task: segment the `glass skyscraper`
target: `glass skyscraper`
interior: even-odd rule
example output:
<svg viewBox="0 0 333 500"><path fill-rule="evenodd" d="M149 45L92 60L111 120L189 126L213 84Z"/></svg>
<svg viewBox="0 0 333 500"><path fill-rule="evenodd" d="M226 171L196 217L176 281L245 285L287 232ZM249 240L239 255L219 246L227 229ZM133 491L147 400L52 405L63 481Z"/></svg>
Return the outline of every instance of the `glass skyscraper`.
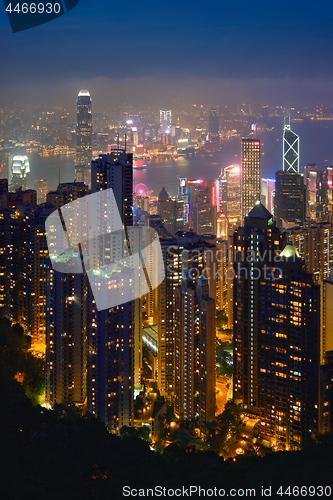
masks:
<svg viewBox="0 0 333 500"><path fill-rule="evenodd" d="M289 173L299 173L299 136L292 131L289 124L284 126L283 141L283 171Z"/></svg>
<svg viewBox="0 0 333 500"><path fill-rule="evenodd" d="M77 102L77 114L76 137L77 140L76 145L76 165L86 165L90 164L92 157L92 119L91 100L90 93L85 90L81 90L78 95Z"/></svg>

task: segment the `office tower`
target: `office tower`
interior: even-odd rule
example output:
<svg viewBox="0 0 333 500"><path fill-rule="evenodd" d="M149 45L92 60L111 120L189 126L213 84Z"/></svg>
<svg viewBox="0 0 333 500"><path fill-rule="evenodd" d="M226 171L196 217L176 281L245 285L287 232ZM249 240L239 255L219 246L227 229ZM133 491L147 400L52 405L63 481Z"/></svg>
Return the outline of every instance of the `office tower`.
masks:
<svg viewBox="0 0 333 500"><path fill-rule="evenodd" d="M46 202L46 198L48 191L48 181L43 179L39 180L36 179L34 182L34 186L35 190L37 193L37 204L41 204Z"/></svg>
<svg viewBox="0 0 333 500"><path fill-rule="evenodd" d="M299 136L292 131L289 125L285 125L283 133L283 172L288 173L299 174Z"/></svg>
<svg viewBox="0 0 333 500"><path fill-rule="evenodd" d="M77 100L77 109L76 132L76 165L90 165L92 157L92 114L90 93L85 90L81 90L78 95Z"/></svg>
<svg viewBox="0 0 333 500"><path fill-rule="evenodd" d="M5 209L7 208L8 204L8 179L0 179L0 210Z"/></svg>
<svg viewBox="0 0 333 500"><path fill-rule="evenodd" d="M209 136L209 141L212 142L219 142L219 123L218 119L217 110L216 109L212 109L210 110L209 119L209 128L208 132Z"/></svg>
<svg viewBox="0 0 333 500"><path fill-rule="evenodd" d="M170 110L160 110L160 133L163 134L170 134L171 130L172 120L172 111Z"/></svg>
<svg viewBox="0 0 333 500"><path fill-rule="evenodd" d="M263 203L265 207L270 212L274 215L274 202L275 180L273 179L261 179L261 194L265 199L265 203Z"/></svg>
<svg viewBox="0 0 333 500"><path fill-rule="evenodd" d="M214 183L200 179L188 180L189 196L189 226L197 234L216 234L217 209L213 202L213 195Z"/></svg>
<svg viewBox="0 0 333 500"><path fill-rule="evenodd" d="M0 314L8 317L13 321L18 322L31 334L32 348L40 353L45 353L45 260L47 256L47 246L45 234L45 221L51 210L19 202L15 207L1 210L0 215L0 238L1 242L0 257Z"/></svg>
<svg viewBox="0 0 333 500"><path fill-rule="evenodd" d="M177 199L181 200L183 204L183 231L187 231L189 228L189 189L188 182L187 178L179 178L178 194Z"/></svg>
<svg viewBox="0 0 333 500"><path fill-rule="evenodd" d="M289 242L295 246L300 256L304 262L305 268L307 272L312 274L315 282L327 280L330 274L330 269L333 265L333 226L332 222L323 222L309 225L306 227L297 227L285 230L285 235Z"/></svg>
<svg viewBox="0 0 333 500"><path fill-rule="evenodd" d="M262 434L274 444L278 444L286 449L298 449L302 440L310 437L318 432L319 358L320 308L320 295L319 286L313 283L312 276L302 271L303 264L295 248L291 245L285 245L284 239L273 222L271 214L262 206L256 206L246 219L245 226L236 231L234 237L234 248L236 255L234 266L235 276L234 287L234 398L236 402L241 403L244 410L260 419Z"/></svg>
<svg viewBox="0 0 333 500"><path fill-rule="evenodd" d="M0 316L4 316L8 318L12 321L18 322L18 311L19 273L18 269L19 257L19 221L14 208L5 208L0 210Z"/></svg>
<svg viewBox="0 0 333 500"><path fill-rule="evenodd" d="M317 220L317 207L319 203L319 189L320 173L318 167L314 164L308 163L306 167L304 167L304 184L306 188L306 217L307 217L313 220Z"/></svg>
<svg viewBox="0 0 333 500"><path fill-rule="evenodd" d="M241 146L241 182L242 204L241 208L242 210L242 218L243 222L247 214L251 211L255 204L260 202L260 190L261 168L261 145L260 140L256 139L243 138Z"/></svg>
<svg viewBox="0 0 333 500"><path fill-rule="evenodd" d="M30 164L27 156L17 155L13 157L11 168L11 188L14 190L21 187L23 188L27 188L29 183Z"/></svg>
<svg viewBox="0 0 333 500"><path fill-rule="evenodd" d="M87 185L82 182L74 182L70 183L63 183L59 184L56 191L52 191L47 194L46 201L48 205L51 205L57 209L68 203L85 196L88 194L88 190Z"/></svg>
<svg viewBox="0 0 333 500"><path fill-rule="evenodd" d="M208 279L204 277L200 278L194 283L190 272L183 272L181 286L177 287L175 291L175 387L175 413L181 418L188 420L198 416L198 426L202 431L206 430L206 423L212 421L215 416L215 367L216 363L215 334L215 300L209 297Z"/></svg>
<svg viewBox="0 0 333 500"><path fill-rule="evenodd" d="M228 232L228 224L227 217L222 213L218 213L217 216L217 230L216 237L220 239L224 239L227 238Z"/></svg>
<svg viewBox="0 0 333 500"><path fill-rule="evenodd" d="M37 192L34 190L30 189L26 190L22 190L22 187L15 189L15 192L8 192L8 207L14 207L18 205L19 204L27 204L36 205L37 203Z"/></svg>
<svg viewBox="0 0 333 500"><path fill-rule="evenodd" d="M46 293L46 339L47 343L46 358L46 393L45 400L51 407L55 404L75 404L82 407L87 404L87 324L87 274L80 273L72 274L55 271L49 258L46 259L46 278L47 282ZM79 251L71 249L57 259L65 265L75 265L76 260L81 257Z"/></svg>
<svg viewBox="0 0 333 500"><path fill-rule="evenodd" d="M214 244L206 241L192 231L178 234L175 238L163 228L159 228L152 224L159 234L165 268L165 279L158 288L157 306L158 344L158 386L162 394L173 396L175 388L175 345L174 324L175 318L174 299L176 287L181 284L182 272L191 271L193 283L202 276L204 267L210 277L209 284L209 294L215 301L216 293L215 277L216 263L216 249Z"/></svg>
<svg viewBox="0 0 333 500"><path fill-rule="evenodd" d="M289 224L298 225L303 225L306 215L305 211L306 193L304 185L303 177L301 174L289 173L277 171L275 175L276 181L274 203L275 218L277 222L278 227L285 227Z"/></svg>
<svg viewBox="0 0 333 500"><path fill-rule="evenodd" d="M133 424L135 354L134 349L139 350L138 345L134 346L134 330L136 322L141 322L141 318L137 315L135 310L138 306L138 301L131 301L109 309L98 311L89 286L88 303L88 364L87 368L88 402L88 410L98 416L106 425L109 432L117 433L123 425L129 426ZM107 293L108 286L112 286L121 291L123 276L128 271L119 269L119 273L110 273L106 289L102 286L100 290L103 294ZM103 268L98 271L98 276L105 278ZM124 281L127 286L128 280L126 275Z"/></svg>
<svg viewBox="0 0 333 500"><path fill-rule="evenodd" d="M112 188L119 209L122 216L122 221L125 226L131 226L133 221L132 209L133 201L133 157L131 153L127 153L123 151L114 151L105 155L100 155L97 159L92 162L92 193L105 189Z"/></svg>

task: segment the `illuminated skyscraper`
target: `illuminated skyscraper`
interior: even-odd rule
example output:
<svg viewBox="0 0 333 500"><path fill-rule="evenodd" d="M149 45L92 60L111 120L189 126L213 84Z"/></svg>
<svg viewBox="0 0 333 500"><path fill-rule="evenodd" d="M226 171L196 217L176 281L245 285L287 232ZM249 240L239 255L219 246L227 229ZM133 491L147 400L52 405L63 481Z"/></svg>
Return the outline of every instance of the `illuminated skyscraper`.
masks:
<svg viewBox="0 0 333 500"><path fill-rule="evenodd" d="M212 182L200 179L188 180L189 194L189 226L197 234L216 234L217 212L217 207L213 203L213 192L214 186Z"/></svg>
<svg viewBox="0 0 333 500"><path fill-rule="evenodd" d="M54 270L48 257L46 264L46 277L47 281L46 294L46 336L47 340L46 359L46 401L51 407L55 404L68 404L73 403L79 406L85 406L87 402L87 275L82 273L75 274L63 273ZM78 250L69 250L58 258L65 265L70 265L80 259L80 254Z"/></svg>
<svg viewBox="0 0 333 500"><path fill-rule="evenodd" d="M275 175L276 179L275 185L274 212L278 227L284 227L284 225L289 223L296 225L303 225L306 215L306 190L304 183L303 175L294 173L288 173L281 171L277 171Z"/></svg>
<svg viewBox="0 0 333 500"><path fill-rule="evenodd" d="M27 156L22 156L18 155L13 157L11 169L11 183L12 191L20 187L24 188L24 189L28 187L29 180L30 166L29 161Z"/></svg>
<svg viewBox="0 0 333 500"><path fill-rule="evenodd" d="M219 142L219 125L217 111L216 109L212 109L210 110L209 119L209 128L208 132L209 136L209 141L214 142Z"/></svg>
<svg viewBox="0 0 333 500"><path fill-rule="evenodd" d="M236 252L234 267L235 276L234 283L234 400L241 404L244 410L260 419L260 433L288 449L299 449L302 440L310 437L318 432L319 372L320 297L319 286L313 283L312 276L303 271L303 263L293 245L285 245L285 237L281 235L270 214L262 205L257 205L245 220L245 227L241 227L234 233L234 248Z"/></svg>
<svg viewBox="0 0 333 500"><path fill-rule="evenodd" d="M172 111L170 110L160 110L160 133L163 134L170 134L171 132L172 118Z"/></svg>
<svg viewBox="0 0 333 500"><path fill-rule="evenodd" d="M292 131L289 124L284 126L283 141L283 171L287 173L299 173L299 136Z"/></svg>
<svg viewBox="0 0 333 500"><path fill-rule="evenodd" d="M215 300L209 297L208 279L204 277L200 278L194 283L190 272L183 274L181 285L175 290L175 346L176 350L175 363L176 374L175 381L175 412L179 417L189 420L197 416L199 429L206 431L205 424L215 418L215 369L216 365L215 338Z"/></svg>
<svg viewBox="0 0 333 500"><path fill-rule="evenodd" d="M317 208L319 201L319 187L320 175L321 173L316 165L311 163L304 167L304 184L306 188L306 217L307 217L313 220L317 220Z"/></svg>
<svg viewBox="0 0 333 500"><path fill-rule="evenodd" d="M88 165L91 163L92 155L92 119L91 100L90 93L85 90L81 90L78 95L77 102L77 113L76 136L76 165Z"/></svg>
<svg viewBox="0 0 333 500"><path fill-rule="evenodd" d="M39 180L36 179L34 182L34 186L37 193L37 204L41 204L46 202L46 198L48 191L48 181L43 179Z"/></svg>
<svg viewBox="0 0 333 500"><path fill-rule="evenodd" d="M243 138L241 148L241 175L242 209L242 221L256 204L260 202L261 161L261 145L260 140L256 139Z"/></svg>
<svg viewBox="0 0 333 500"><path fill-rule="evenodd" d="M313 279L317 282L327 280L330 275L330 270L333 265L333 222L322 222L312 224L305 227L297 227L285 230L285 234L288 239L296 248L305 265L305 270L313 275Z"/></svg>
<svg viewBox="0 0 333 500"><path fill-rule="evenodd" d="M273 198L275 187L275 180L273 179L261 179L261 193L265 198L265 208L270 212L274 214L273 210L274 208Z"/></svg>

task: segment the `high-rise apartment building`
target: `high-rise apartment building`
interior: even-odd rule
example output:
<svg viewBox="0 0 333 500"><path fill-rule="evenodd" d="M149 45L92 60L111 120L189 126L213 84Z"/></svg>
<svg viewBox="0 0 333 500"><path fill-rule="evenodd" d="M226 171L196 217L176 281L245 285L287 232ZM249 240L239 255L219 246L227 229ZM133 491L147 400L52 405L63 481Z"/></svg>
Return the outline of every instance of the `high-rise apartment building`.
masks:
<svg viewBox="0 0 333 500"><path fill-rule="evenodd" d="M81 90L78 95L77 100L77 109L76 132L76 165L88 165L91 163L92 155L92 119L91 98L90 93L86 90Z"/></svg>
<svg viewBox="0 0 333 500"><path fill-rule="evenodd" d="M240 223L241 219L241 170L239 166L235 165L229 165L224 170L224 177L226 181L226 214L228 222L228 228L230 232Z"/></svg>
<svg viewBox="0 0 333 500"><path fill-rule="evenodd" d="M170 134L171 132L172 118L172 111L170 110L160 110L160 133L163 134Z"/></svg>
<svg viewBox="0 0 333 500"><path fill-rule="evenodd" d="M261 433L274 444L278 444L286 449L299 449L302 439L307 439L318 432L319 372L320 299L319 286L313 283L312 276L303 271L303 264L293 245L285 245L285 239L273 222L271 214L261 206L256 206L246 219L245 226L238 229L234 235L234 249L236 256L234 267L235 275L234 288L234 401L241 403L244 411L259 418Z"/></svg>
<svg viewBox="0 0 333 500"><path fill-rule="evenodd" d="M259 139L243 138L241 146L241 185L242 207L241 205L242 213L242 221L256 204L260 202L261 161L261 143Z"/></svg>
<svg viewBox="0 0 333 500"><path fill-rule="evenodd" d="M45 400L51 407L55 404L75 404L83 408L87 405L87 274L80 273L72 274L55 271L49 258L47 258L46 267L46 278L47 282L46 293L46 337L47 341L46 358L46 393ZM76 261L81 258L79 250L70 250L58 257L53 257L53 260L57 260L67 267L71 265L75 266Z"/></svg>
<svg viewBox="0 0 333 500"><path fill-rule="evenodd" d="M299 136L292 131L289 125L285 125L283 133L283 172L297 174L299 173Z"/></svg>
<svg viewBox="0 0 333 500"><path fill-rule="evenodd" d="M207 277L198 278L195 284L190 272L184 272L182 278L181 285L175 289L175 412L179 417L189 420L197 416L199 428L204 431L206 423L213 420L215 416L215 360L216 356L215 347L215 300L210 297Z"/></svg>
<svg viewBox="0 0 333 500"><path fill-rule="evenodd" d="M304 186L303 176L300 174L292 173L288 173L281 171L277 171L276 173L274 205L274 214L278 227L283 227L289 223L296 225L303 225L306 215L306 190Z"/></svg>
<svg viewBox="0 0 333 500"><path fill-rule="evenodd" d="M103 420L111 432L118 432L122 425L131 425L133 417L134 386L140 384L141 362L142 351L141 344L141 299L139 298L109 309L98 311L94 300L91 295L88 301L88 408ZM127 240L128 236L127 229L133 225L133 155L122 151L113 151L109 154L101 156L92 162L92 194L112 188L125 233L117 234L108 233L101 237L99 248L95 252L95 256L90 255L90 267L98 272L105 273L106 284L110 281L110 285L120 292L125 279L130 282L125 276L127 269L119 269L119 274L113 275L108 269L108 264L122 259L126 253L126 249L132 242ZM103 214L97 224L103 224ZM108 290L101 289L100 293L105 294Z"/></svg>

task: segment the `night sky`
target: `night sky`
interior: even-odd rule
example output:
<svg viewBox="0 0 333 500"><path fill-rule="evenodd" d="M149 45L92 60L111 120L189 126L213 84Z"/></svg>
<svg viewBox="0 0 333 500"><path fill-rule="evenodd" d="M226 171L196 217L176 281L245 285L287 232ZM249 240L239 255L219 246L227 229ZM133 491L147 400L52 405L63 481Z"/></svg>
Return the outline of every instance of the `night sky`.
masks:
<svg viewBox="0 0 333 500"><path fill-rule="evenodd" d="M158 2L149 0L140 1L115 2L108 0L80 0L79 4L70 12L55 20L39 27L13 34L3 4L0 11L1 45L0 86L2 97L16 93L28 97L40 90L56 93L65 90L71 92L85 84L96 87L127 80L129 92L137 87L148 89L167 81L191 82L200 89L205 79L208 87L216 88L221 84L223 88L238 89L242 97L249 83L249 98L255 81L274 95L279 96L279 89L290 93L290 97L299 95L304 98L322 95L329 99L333 69L333 1L244 1L178 1Z"/></svg>

